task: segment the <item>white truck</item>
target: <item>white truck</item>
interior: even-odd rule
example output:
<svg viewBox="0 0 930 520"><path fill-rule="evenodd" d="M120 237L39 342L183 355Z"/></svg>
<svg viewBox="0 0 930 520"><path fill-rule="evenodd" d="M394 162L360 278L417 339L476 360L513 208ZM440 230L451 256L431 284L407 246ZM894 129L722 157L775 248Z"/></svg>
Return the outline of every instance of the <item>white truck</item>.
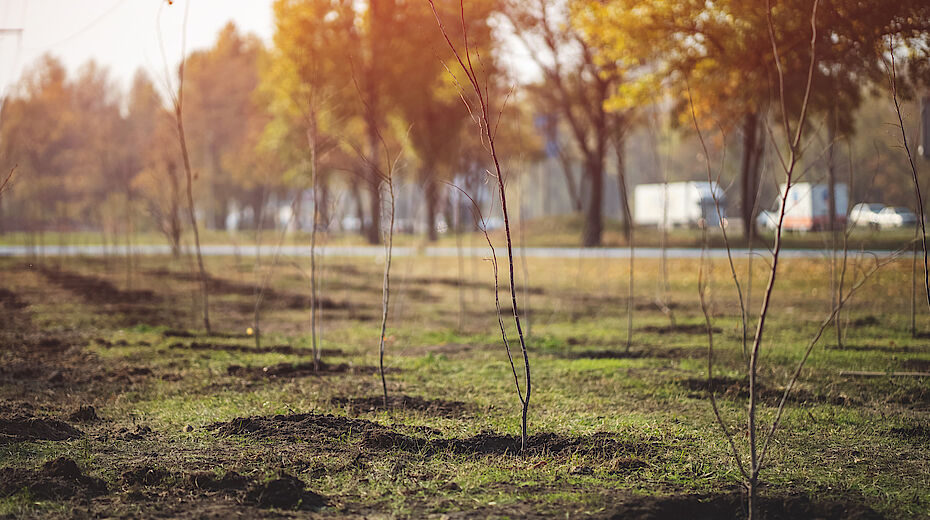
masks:
<svg viewBox="0 0 930 520"><path fill-rule="evenodd" d="M786 202L783 229L791 231L809 231L829 229L829 186L825 184L816 184L804 182L799 182L792 185ZM848 201L848 186L844 183L836 183L834 192L836 224L841 229L845 224ZM778 200L781 201L787 185L783 184L779 188L780 193ZM776 209L776 216L780 209Z"/></svg>
<svg viewBox="0 0 930 520"><path fill-rule="evenodd" d="M663 228L684 227L700 227L704 226L719 227L722 218L725 222L726 215L725 211L726 203L724 191L714 182L672 182L668 183L636 185L634 192L634 221L637 225ZM720 210L718 215L718 204Z"/></svg>

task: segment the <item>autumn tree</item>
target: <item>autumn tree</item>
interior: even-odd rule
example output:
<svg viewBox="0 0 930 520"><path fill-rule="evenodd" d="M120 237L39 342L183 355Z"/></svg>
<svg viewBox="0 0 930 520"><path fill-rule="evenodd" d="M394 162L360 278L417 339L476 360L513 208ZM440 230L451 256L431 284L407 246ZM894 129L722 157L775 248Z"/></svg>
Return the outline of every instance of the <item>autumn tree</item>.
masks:
<svg viewBox="0 0 930 520"><path fill-rule="evenodd" d="M768 9L756 3L725 0L719 2L631 0L578 0L574 6L574 18L584 30L585 38L601 59L637 72L634 83L613 91L610 106L617 108L648 102L660 90L669 89L679 121L689 121L688 91L690 87L698 120L741 133L740 202L745 235L750 238L755 234L756 197L767 136L767 116L781 109L773 102L779 90L771 39L780 48L786 105L792 114L801 103L807 74L805 18L796 14L810 11L813 0L784 0L772 3L770 35ZM919 43L930 25L930 6L920 0L905 0L900 2L836 0L820 4L818 18L823 29L817 36L818 64L815 70L810 106L814 115L832 112L840 132L851 124L850 115L860 101L861 84L881 77L879 57L888 38L894 35L899 42L913 42L914 68L927 53L926 46Z"/></svg>
<svg viewBox="0 0 930 520"><path fill-rule="evenodd" d="M267 119L264 109L255 94L259 81L259 63L265 51L260 40L253 35L242 35L233 23L228 23L220 32L213 47L207 50L194 52L187 58L185 66L185 88L186 92L185 123L188 129L192 159L197 170L203 173L206 189L202 206L209 209L211 227L221 229L225 227L230 206L233 201L252 205L257 219L262 207L262 188L272 177L274 173L255 151Z"/></svg>
<svg viewBox="0 0 930 520"><path fill-rule="evenodd" d="M622 71L615 62L598 60L590 44L573 24L570 15L570 2L562 0L541 0L519 1L506 1L504 11L516 35L530 51L530 55L543 74L543 82L534 91L540 113L554 113L567 127L574 147L582 157L582 177L585 189L571 190L586 198L581 205L584 215L581 245L588 247L601 245L603 230L603 201L608 152L615 150L622 171L624 144L632 111L627 110L610 114L605 104L623 83ZM622 206L628 208L628 201L624 200ZM625 218L628 234L630 222ZM625 179L621 179L621 185L625 185Z"/></svg>
<svg viewBox="0 0 930 520"><path fill-rule="evenodd" d="M180 161L175 144L176 137L172 125L171 115L166 108L154 84L141 70L135 75L128 97L127 121L129 129L126 136L129 146L134 152L135 168L132 182L134 189L144 201L149 215L157 228L167 239L174 257L180 256L180 242L183 230L181 222L182 199L181 195Z"/></svg>

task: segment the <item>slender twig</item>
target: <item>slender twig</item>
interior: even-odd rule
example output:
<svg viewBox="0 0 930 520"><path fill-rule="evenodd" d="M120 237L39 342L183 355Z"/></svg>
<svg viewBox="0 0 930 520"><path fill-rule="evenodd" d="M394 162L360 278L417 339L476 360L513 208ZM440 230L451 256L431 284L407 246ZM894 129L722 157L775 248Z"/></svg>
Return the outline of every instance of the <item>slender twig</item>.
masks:
<svg viewBox="0 0 930 520"><path fill-rule="evenodd" d="M13 166L8 174L4 179L0 185L0 197L8 188L9 183L12 179L17 168L17 166Z"/></svg>

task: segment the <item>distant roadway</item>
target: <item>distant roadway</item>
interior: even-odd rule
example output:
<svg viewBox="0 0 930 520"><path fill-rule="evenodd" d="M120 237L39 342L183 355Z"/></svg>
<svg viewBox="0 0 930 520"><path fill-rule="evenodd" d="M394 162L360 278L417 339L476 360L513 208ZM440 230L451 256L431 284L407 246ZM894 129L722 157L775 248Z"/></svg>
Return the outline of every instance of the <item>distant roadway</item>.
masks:
<svg viewBox="0 0 930 520"><path fill-rule="evenodd" d="M629 248L573 248L551 247L515 248L515 254L538 258L591 259L629 258ZM126 247L84 245L45 245L39 254L47 256L88 256L125 255ZM328 246L316 248L319 255L334 257L377 257L385 254L382 246ZM456 257L460 252L454 247L413 247L406 246L393 248L393 256ZM204 245L201 252L207 256L255 256L258 252L256 246L214 245ZM787 258L822 258L828 253L823 249L782 249L781 256ZM32 256L37 252L34 248L18 245L1 245L0 257L23 257ZM668 248L665 253L669 259L698 259L702 253L701 248ZM168 245L137 245L132 247L133 253L139 255L169 255L171 251ZM309 246L281 246L279 255L308 257L310 252ZM661 248L635 248L635 258L660 258L663 253ZM460 254L471 257L489 257L489 248L463 247ZM721 248L707 249L705 253L709 258L726 258L726 250ZM262 246L260 252L263 256L275 254L275 246ZM750 252L745 249L733 249L733 257L746 257ZM753 254L771 256L767 249L753 249ZM498 257L506 254L506 247L495 245ZM893 251L866 251L881 256L890 255ZM192 253L192 248L184 248L184 253ZM859 253L858 249L849 254Z"/></svg>

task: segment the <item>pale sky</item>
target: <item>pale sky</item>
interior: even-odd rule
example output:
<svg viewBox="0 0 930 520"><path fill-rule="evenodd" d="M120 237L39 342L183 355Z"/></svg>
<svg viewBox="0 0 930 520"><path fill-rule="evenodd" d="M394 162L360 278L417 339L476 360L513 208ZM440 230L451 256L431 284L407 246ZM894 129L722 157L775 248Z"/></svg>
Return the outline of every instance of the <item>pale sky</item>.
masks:
<svg viewBox="0 0 930 520"><path fill-rule="evenodd" d="M164 66L158 40L158 24L160 19L162 36L169 67L173 70L180 60L182 27L186 0L175 0L172 6L164 0L0 0L0 29L23 28L21 36L0 33L0 87L3 93L20 78L22 71L45 53L50 53L62 60L71 73L91 58L109 68L112 76L123 89L127 89L136 70L142 66L156 81L164 81ZM269 43L273 32L272 0L191 0L187 31L187 52L211 46L221 28L231 19L243 32L252 32Z"/></svg>

